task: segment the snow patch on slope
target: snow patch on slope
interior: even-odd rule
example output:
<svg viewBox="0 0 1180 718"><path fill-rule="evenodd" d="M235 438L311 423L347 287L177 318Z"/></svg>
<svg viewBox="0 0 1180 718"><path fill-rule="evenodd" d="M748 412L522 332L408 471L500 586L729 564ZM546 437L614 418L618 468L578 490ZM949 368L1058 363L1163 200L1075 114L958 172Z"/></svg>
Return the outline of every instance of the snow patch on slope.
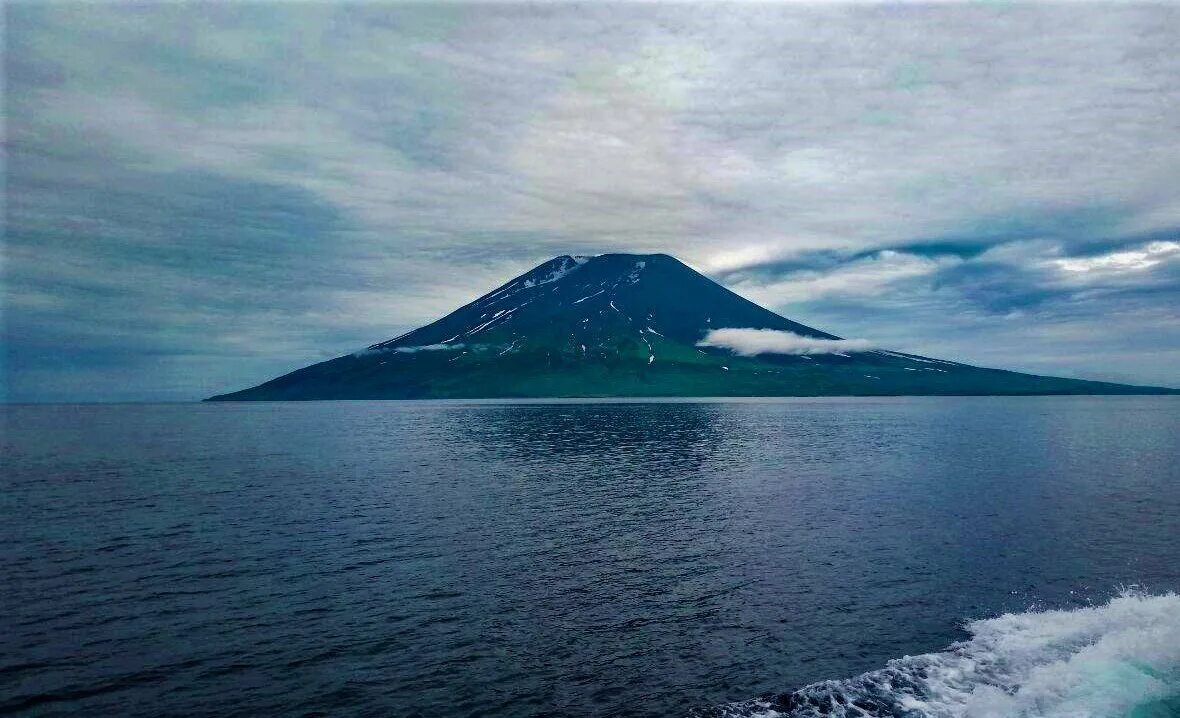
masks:
<svg viewBox="0 0 1180 718"><path fill-rule="evenodd" d="M606 290L598 290L600 291L593 293L595 294L588 295L574 301L573 304L578 304L591 298L603 294Z"/></svg>
<svg viewBox="0 0 1180 718"><path fill-rule="evenodd" d="M634 284L638 282L640 278L640 274L646 266L646 262L642 261L637 261L633 269L624 279L630 284Z"/></svg>
<svg viewBox="0 0 1180 718"><path fill-rule="evenodd" d="M562 258L558 266L547 274L536 280L532 279L525 280L524 285L526 287L538 286L551 283L560 280L585 264L589 258L585 257L572 257L568 256Z"/></svg>

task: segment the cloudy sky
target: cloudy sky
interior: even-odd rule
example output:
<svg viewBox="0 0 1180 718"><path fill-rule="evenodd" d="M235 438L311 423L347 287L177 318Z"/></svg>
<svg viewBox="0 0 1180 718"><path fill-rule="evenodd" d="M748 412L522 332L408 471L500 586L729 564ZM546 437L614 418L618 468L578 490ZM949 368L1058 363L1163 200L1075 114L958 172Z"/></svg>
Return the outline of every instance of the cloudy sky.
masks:
<svg viewBox="0 0 1180 718"><path fill-rule="evenodd" d="M930 5L666 4L276 4L6 4L5 91L4 383L8 401L192 399L253 384L305 364L345 353L432 320L540 261L564 253L667 252L783 315L830 332L925 355L1043 373L1180 387L1180 5L975 3Z"/></svg>

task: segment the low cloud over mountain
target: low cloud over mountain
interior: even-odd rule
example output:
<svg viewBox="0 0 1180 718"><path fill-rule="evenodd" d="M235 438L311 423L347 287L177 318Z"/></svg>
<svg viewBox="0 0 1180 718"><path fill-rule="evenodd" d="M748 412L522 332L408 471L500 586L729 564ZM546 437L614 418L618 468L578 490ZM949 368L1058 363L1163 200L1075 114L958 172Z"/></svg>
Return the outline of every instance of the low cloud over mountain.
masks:
<svg viewBox="0 0 1180 718"><path fill-rule="evenodd" d="M876 348L871 342L861 339L822 339L798 335L790 332L766 329L730 328L722 328L708 331L703 339L698 342L698 346L715 347L730 349L736 354L744 356L753 356L764 354L810 355L815 354L833 354L866 351Z"/></svg>

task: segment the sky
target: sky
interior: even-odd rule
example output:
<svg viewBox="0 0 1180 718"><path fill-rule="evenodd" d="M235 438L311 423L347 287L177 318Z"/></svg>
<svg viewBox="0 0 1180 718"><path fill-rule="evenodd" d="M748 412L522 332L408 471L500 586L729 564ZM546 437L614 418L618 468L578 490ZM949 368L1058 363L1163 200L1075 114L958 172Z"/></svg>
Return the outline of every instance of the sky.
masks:
<svg viewBox="0 0 1180 718"><path fill-rule="evenodd" d="M544 260L563 254L666 251L745 296L805 325L895 349L981 365L1075 377L1180 387L1180 4L1014 3L1000 1L957 4L638 3L628 4L5 3L4 94L3 399L20 402L189 400L249 386L307 364L344 354L431 321Z"/></svg>

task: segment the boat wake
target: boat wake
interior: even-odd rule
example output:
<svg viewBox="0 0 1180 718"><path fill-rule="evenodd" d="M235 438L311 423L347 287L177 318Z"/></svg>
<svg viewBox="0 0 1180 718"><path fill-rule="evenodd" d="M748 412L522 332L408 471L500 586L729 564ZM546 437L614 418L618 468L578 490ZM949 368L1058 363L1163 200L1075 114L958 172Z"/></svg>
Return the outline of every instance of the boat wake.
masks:
<svg viewBox="0 0 1180 718"><path fill-rule="evenodd" d="M1072 610L1034 611L975 621L965 626L972 637L941 652L891 660L886 667L850 679L818 682L791 693L726 705L697 715L719 718L884 718L1180 718L1180 596L1171 593L1157 596L1127 592L1103 605Z"/></svg>

